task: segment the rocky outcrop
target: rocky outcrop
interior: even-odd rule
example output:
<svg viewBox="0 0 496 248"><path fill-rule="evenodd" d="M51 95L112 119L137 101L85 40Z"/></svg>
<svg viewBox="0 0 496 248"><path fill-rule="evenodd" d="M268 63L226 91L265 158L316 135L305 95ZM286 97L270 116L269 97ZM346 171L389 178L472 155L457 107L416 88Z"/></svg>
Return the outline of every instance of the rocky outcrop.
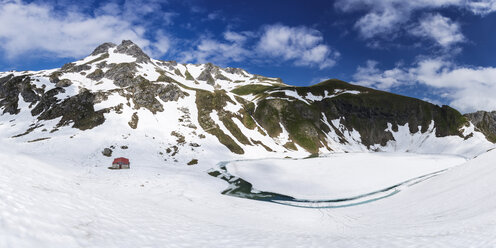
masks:
<svg viewBox="0 0 496 248"><path fill-rule="evenodd" d="M135 105L136 110L141 107L147 108L149 110L153 113L162 112L164 111L162 104L158 101L156 97L157 95L157 91L160 86L156 84L154 84L147 80L141 77L138 77L140 82L132 87L128 88L128 91L132 93L132 99Z"/></svg>
<svg viewBox="0 0 496 248"><path fill-rule="evenodd" d="M117 46L116 51L115 49L116 52L126 54L134 57L138 60L135 61L138 63L146 62L144 63L150 62L150 57L141 50L141 48L129 40L123 40L121 44Z"/></svg>
<svg viewBox="0 0 496 248"><path fill-rule="evenodd" d="M165 102L172 101L178 101L180 97L181 98L184 98L186 95L186 93L180 89L177 85L173 84L169 84L167 85L160 85L160 86L157 90L158 95L161 100Z"/></svg>
<svg viewBox="0 0 496 248"><path fill-rule="evenodd" d="M201 73L197 78L197 80L204 81L206 81L208 85L213 85L215 84L215 80L212 76L210 72L206 70L205 70L201 72Z"/></svg>
<svg viewBox="0 0 496 248"><path fill-rule="evenodd" d="M139 80L135 79L135 74L137 71L136 64L134 63L121 63L119 64L112 64L108 66L110 68L104 73L104 77L114 81L114 84L120 87L126 87L138 84Z"/></svg>
<svg viewBox="0 0 496 248"><path fill-rule="evenodd" d="M116 47L116 44L108 42L106 43L104 43L98 46L91 54L93 56L100 54L105 53L111 48Z"/></svg>
<svg viewBox="0 0 496 248"><path fill-rule="evenodd" d="M165 85L161 84L153 83L138 75L137 79L139 83L126 89L132 93L132 98L136 108L144 107L155 113L164 111L162 104L157 100L157 96L161 100L165 102L174 101L178 101L179 98L183 98L188 94L181 90L177 85L169 83Z"/></svg>
<svg viewBox="0 0 496 248"><path fill-rule="evenodd" d="M67 87L73 84L72 83L69 79L61 79L63 80L59 80L56 84L56 87Z"/></svg>
<svg viewBox="0 0 496 248"><path fill-rule="evenodd" d="M0 79L0 107L3 108L3 113L8 113L13 115L19 113L20 109L18 108L19 100L20 95L24 101L33 104L37 102L40 98L35 87L32 86L30 76L19 76L9 75Z"/></svg>
<svg viewBox="0 0 496 248"><path fill-rule="evenodd" d="M67 63L69 64L65 64L60 70L63 72L74 72L78 73L83 71L90 70L91 68L91 66L87 64L77 65L74 63Z"/></svg>
<svg viewBox="0 0 496 248"><path fill-rule="evenodd" d="M104 114L107 110L94 111L94 102L95 98L94 94L86 90L84 90L78 94L65 99L61 102L53 103L43 112L42 112L38 118L40 120L51 120L62 117L57 126L63 126L72 124L72 127L84 130L93 128L105 122Z"/></svg>
<svg viewBox="0 0 496 248"><path fill-rule="evenodd" d="M465 114L466 117L485 135L488 140L494 143L496 143L496 111L489 112L483 111L477 111L477 112Z"/></svg>
<svg viewBox="0 0 496 248"><path fill-rule="evenodd" d="M95 71L91 73L86 76L88 78L96 81L100 81L104 76L105 75L101 69L96 69ZM116 75L112 75L113 77Z"/></svg>
<svg viewBox="0 0 496 248"><path fill-rule="evenodd" d="M0 79L0 106L4 109L3 113L16 114L20 113L19 104L19 96L21 96L23 101L28 102L32 107L31 114L39 120L51 120L62 117L58 125L59 126L67 125L72 123L74 127L83 130L92 128L103 123L104 119L103 114L105 110L95 112L93 107L95 97L90 91L84 91L74 96L69 97L62 101L55 96L66 91L62 87L57 87L45 92L44 88L37 88L32 84L30 76L16 76L10 75ZM66 86L71 81L64 79L56 82L62 86Z"/></svg>
<svg viewBox="0 0 496 248"><path fill-rule="evenodd" d="M46 92L43 92L39 101L36 105L32 110L31 112L32 116L37 116L47 111L58 103L59 101L56 96L57 94L65 92L65 90L61 88L55 88Z"/></svg>
<svg viewBox="0 0 496 248"><path fill-rule="evenodd" d="M229 67L222 69L227 72L232 74L243 75L243 76L247 74L246 71L240 68L236 68Z"/></svg>
<svg viewBox="0 0 496 248"><path fill-rule="evenodd" d="M215 84L215 80L214 77L223 77L222 75L219 67L214 65L210 63L206 63L204 69L197 78L197 80L204 81L206 81L208 85L213 85Z"/></svg>
<svg viewBox="0 0 496 248"><path fill-rule="evenodd" d="M103 152L102 150L102 155L107 157L111 157L113 152L110 148L104 148Z"/></svg>

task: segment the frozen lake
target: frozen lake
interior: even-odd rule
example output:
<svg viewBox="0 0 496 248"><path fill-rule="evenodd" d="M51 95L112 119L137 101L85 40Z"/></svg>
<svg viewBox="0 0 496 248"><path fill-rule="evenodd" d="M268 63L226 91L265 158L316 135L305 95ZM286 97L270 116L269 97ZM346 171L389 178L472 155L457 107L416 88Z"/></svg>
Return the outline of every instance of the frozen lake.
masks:
<svg viewBox="0 0 496 248"><path fill-rule="evenodd" d="M303 159L271 159L236 161L227 163L226 168L229 174L243 179L251 183L256 190L276 193L300 199L313 200L350 198L381 190L421 176L444 170L463 163L467 160L459 156L403 153L338 153L323 157Z"/></svg>

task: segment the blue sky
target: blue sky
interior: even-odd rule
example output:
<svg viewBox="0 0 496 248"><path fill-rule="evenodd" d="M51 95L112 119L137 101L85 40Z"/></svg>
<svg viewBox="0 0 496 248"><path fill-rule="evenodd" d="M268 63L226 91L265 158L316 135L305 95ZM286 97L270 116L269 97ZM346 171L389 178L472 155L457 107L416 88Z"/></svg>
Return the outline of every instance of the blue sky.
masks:
<svg viewBox="0 0 496 248"><path fill-rule="evenodd" d="M20 1L0 0L0 70L34 70L54 68L86 56L99 44L109 41L117 43L124 39L131 39L156 59L195 63L211 62L222 66L241 67L252 73L282 78L288 84L307 86L329 78L337 78L353 83L415 97L439 104L448 104L464 112L479 110L496 110L496 0L377 0L295 1L291 0L279 1L176 0L158 1L125 0L117 1L60 1L50 0Z"/></svg>

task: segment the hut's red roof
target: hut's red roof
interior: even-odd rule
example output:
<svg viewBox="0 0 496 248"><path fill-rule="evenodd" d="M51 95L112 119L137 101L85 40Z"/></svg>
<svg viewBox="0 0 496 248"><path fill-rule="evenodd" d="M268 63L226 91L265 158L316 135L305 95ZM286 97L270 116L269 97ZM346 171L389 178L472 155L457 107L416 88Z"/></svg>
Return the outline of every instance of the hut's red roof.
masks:
<svg viewBox="0 0 496 248"><path fill-rule="evenodd" d="M124 164L129 164L129 159L122 157L118 157L120 158L115 158L113 162L113 164L119 163Z"/></svg>

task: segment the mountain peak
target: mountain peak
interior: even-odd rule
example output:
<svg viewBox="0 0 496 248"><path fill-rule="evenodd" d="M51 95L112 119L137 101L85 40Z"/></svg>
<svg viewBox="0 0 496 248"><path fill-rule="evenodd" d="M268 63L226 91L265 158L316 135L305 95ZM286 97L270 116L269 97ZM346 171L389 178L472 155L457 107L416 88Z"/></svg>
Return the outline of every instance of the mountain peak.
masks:
<svg viewBox="0 0 496 248"><path fill-rule="evenodd" d="M92 56L107 52L109 49L117 46L116 44L109 42L107 42L100 45L96 48L95 49L91 54Z"/></svg>
<svg viewBox="0 0 496 248"><path fill-rule="evenodd" d="M119 53L127 54L136 58L137 58L137 63L150 61L150 57L145 53L143 52L141 48L130 40L123 40L120 45L118 45L115 51Z"/></svg>
<svg viewBox="0 0 496 248"><path fill-rule="evenodd" d="M120 43L122 44L117 45L111 42L106 42L98 46L91 54L93 56L104 53L108 52L110 48L115 48L115 52L118 53L126 54L134 57L138 60L135 61L139 63L142 62L146 62L150 61L150 57L145 53L143 51L139 46L130 40L124 40Z"/></svg>

